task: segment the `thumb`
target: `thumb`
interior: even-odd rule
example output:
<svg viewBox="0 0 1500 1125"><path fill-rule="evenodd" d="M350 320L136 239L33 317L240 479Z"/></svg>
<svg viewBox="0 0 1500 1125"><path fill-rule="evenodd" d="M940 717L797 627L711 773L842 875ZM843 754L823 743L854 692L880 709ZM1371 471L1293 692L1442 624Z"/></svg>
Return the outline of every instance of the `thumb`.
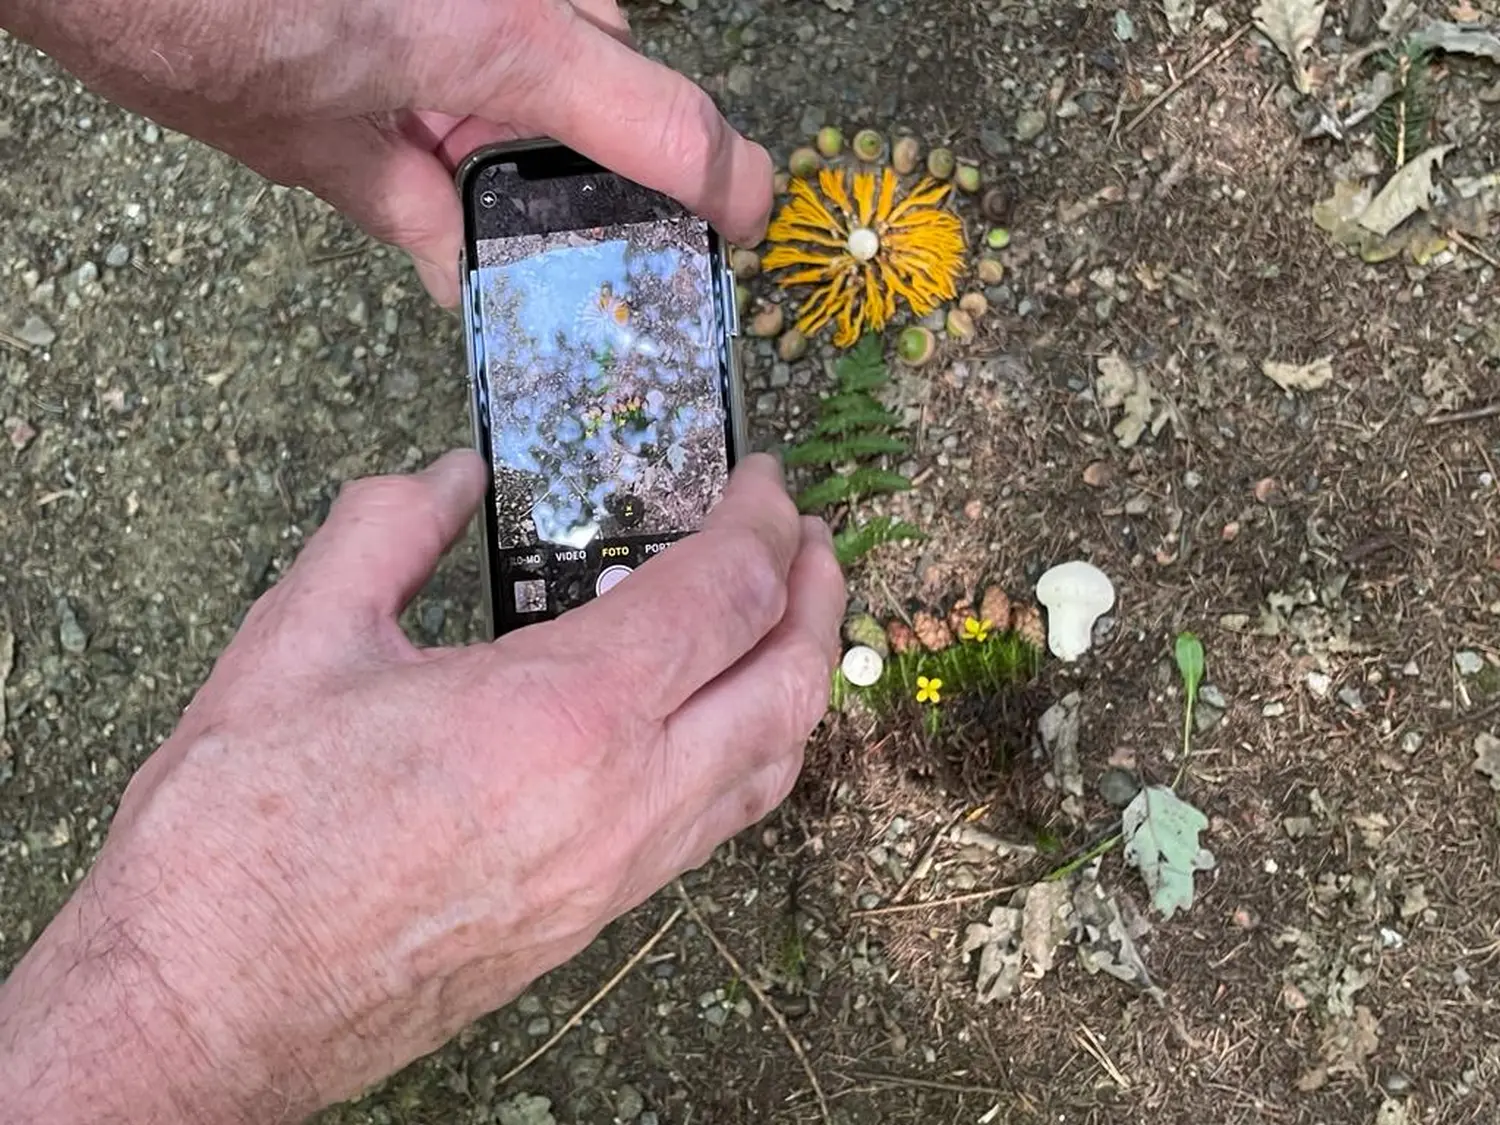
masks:
<svg viewBox="0 0 1500 1125"><path fill-rule="evenodd" d="M483 459L473 449L449 452L418 474L368 477L345 484L324 523L311 539L293 569L320 604L394 620L432 574L444 553L461 535L486 492L487 472Z"/></svg>

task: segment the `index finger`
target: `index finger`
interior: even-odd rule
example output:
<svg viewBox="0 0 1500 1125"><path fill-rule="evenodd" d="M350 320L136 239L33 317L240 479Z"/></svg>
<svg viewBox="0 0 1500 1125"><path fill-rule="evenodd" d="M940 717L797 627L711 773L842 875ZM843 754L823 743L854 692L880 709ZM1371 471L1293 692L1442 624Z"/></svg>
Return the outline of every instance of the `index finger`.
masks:
<svg viewBox="0 0 1500 1125"><path fill-rule="evenodd" d="M718 228L730 241L752 246L763 238L772 203L772 163L766 151L735 132L703 89L684 76L640 54L575 13L566 12L564 25L547 42L536 45L556 56L547 83L537 89L531 121L551 137L621 175L671 196Z"/></svg>
<svg viewBox="0 0 1500 1125"><path fill-rule="evenodd" d="M627 580L557 621L555 626L596 640L594 645L610 663L609 682L628 695L634 706L661 720L750 651L779 624L787 608L789 575L802 538L799 515L784 486L779 467L769 455L755 454L743 460L702 528L640 566Z"/></svg>

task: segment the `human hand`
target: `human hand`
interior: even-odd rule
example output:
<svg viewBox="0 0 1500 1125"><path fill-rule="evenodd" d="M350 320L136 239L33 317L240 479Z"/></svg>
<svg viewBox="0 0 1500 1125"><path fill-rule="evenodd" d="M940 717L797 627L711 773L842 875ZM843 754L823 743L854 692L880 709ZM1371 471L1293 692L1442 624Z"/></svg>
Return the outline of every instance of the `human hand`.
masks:
<svg viewBox="0 0 1500 1125"><path fill-rule="evenodd" d="M655 557L609 593L557 619L472 647L423 651L407 641L396 620L483 496L484 465L474 454L451 454L421 474L351 483L284 579L256 603L173 734L131 779L97 863L0 994L0 1104L21 1105L19 1121L72 1122L66 1107L89 1104L88 1120L221 1122L295 1120L401 1067L584 947L603 927L781 802L800 769L803 742L825 709L844 603L843 580L822 521L798 517L771 459L759 454L740 464L703 530ZM45 1034L33 1024L39 1009L70 1022Z"/></svg>
<svg viewBox="0 0 1500 1125"><path fill-rule="evenodd" d="M451 174L459 161L483 144L523 136L550 136L624 176L665 192L714 223L731 241L759 242L772 203L769 155L734 132L705 93L684 77L638 54L629 45L625 18L613 0L318 0L289 5L275 0L0 0L0 25L48 52L101 93L124 106L221 149L274 180L314 191L375 236L410 252L425 286L442 305L455 305L462 218Z"/></svg>

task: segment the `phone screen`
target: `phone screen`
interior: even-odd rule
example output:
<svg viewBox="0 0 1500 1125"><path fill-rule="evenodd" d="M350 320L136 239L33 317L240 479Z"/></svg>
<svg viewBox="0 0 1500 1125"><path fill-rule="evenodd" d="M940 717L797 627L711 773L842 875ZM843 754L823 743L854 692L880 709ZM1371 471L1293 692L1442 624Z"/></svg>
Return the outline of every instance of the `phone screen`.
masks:
<svg viewBox="0 0 1500 1125"><path fill-rule="evenodd" d="M708 225L665 197L600 170L563 161L547 169L502 156L469 176L469 315L478 439L491 465L489 572L496 633L555 616L609 590L669 543L697 529L723 490L735 453L730 342L733 296L719 241Z"/></svg>

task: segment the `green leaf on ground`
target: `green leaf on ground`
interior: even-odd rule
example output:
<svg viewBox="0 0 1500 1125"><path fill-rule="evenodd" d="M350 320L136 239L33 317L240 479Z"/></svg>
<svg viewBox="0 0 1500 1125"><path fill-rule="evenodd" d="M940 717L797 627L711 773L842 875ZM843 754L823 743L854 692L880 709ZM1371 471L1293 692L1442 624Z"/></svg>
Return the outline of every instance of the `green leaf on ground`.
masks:
<svg viewBox="0 0 1500 1125"><path fill-rule="evenodd" d="M871 333L866 335L840 359L835 368L835 376L842 392L868 391L884 385L888 380L883 344L879 334Z"/></svg>
<svg viewBox="0 0 1500 1125"><path fill-rule="evenodd" d="M1205 658L1203 646L1195 634L1188 632L1183 632L1177 635L1174 650L1175 660L1186 690L1188 706L1192 706L1196 700L1199 687L1205 674Z"/></svg>
<svg viewBox="0 0 1500 1125"><path fill-rule="evenodd" d="M1167 786L1151 786L1142 790L1124 811L1122 828L1125 842L1124 854L1127 861L1137 867L1152 895L1153 904L1168 919L1178 910L1190 908L1194 900L1194 872L1211 868L1215 862L1212 854L1198 845L1199 833L1208 826L1208 818L1195 807L1182 800Z"/></svg>
<svg viewBox="0 0 1500 1125"><path fill-rule="evenodd" d="M889 493L907 491L913 487L910 479L899 473L887 470L869 467L856 469L848 478L850 495L866 496L881 493Z"/></svg>
<svg viewBox="0 0 1500 1125"><path fill-rule="evenodd" d="M810 512L833 504L848 498L850 491L850 478L842 475L834 475L816 483L799 493L796 499L796 504L800 512Z"/></svg>
<svg viewBox="0 0 1500 1125"><path fill-rule="evenodd" d="M857 434L841 440L826 441L816 440L793 446L785 451L783 459L786 466L794 467L837 464L863 457L887 454L896 455L906 452L909 446L901 440L884 434Z"/></svg>

